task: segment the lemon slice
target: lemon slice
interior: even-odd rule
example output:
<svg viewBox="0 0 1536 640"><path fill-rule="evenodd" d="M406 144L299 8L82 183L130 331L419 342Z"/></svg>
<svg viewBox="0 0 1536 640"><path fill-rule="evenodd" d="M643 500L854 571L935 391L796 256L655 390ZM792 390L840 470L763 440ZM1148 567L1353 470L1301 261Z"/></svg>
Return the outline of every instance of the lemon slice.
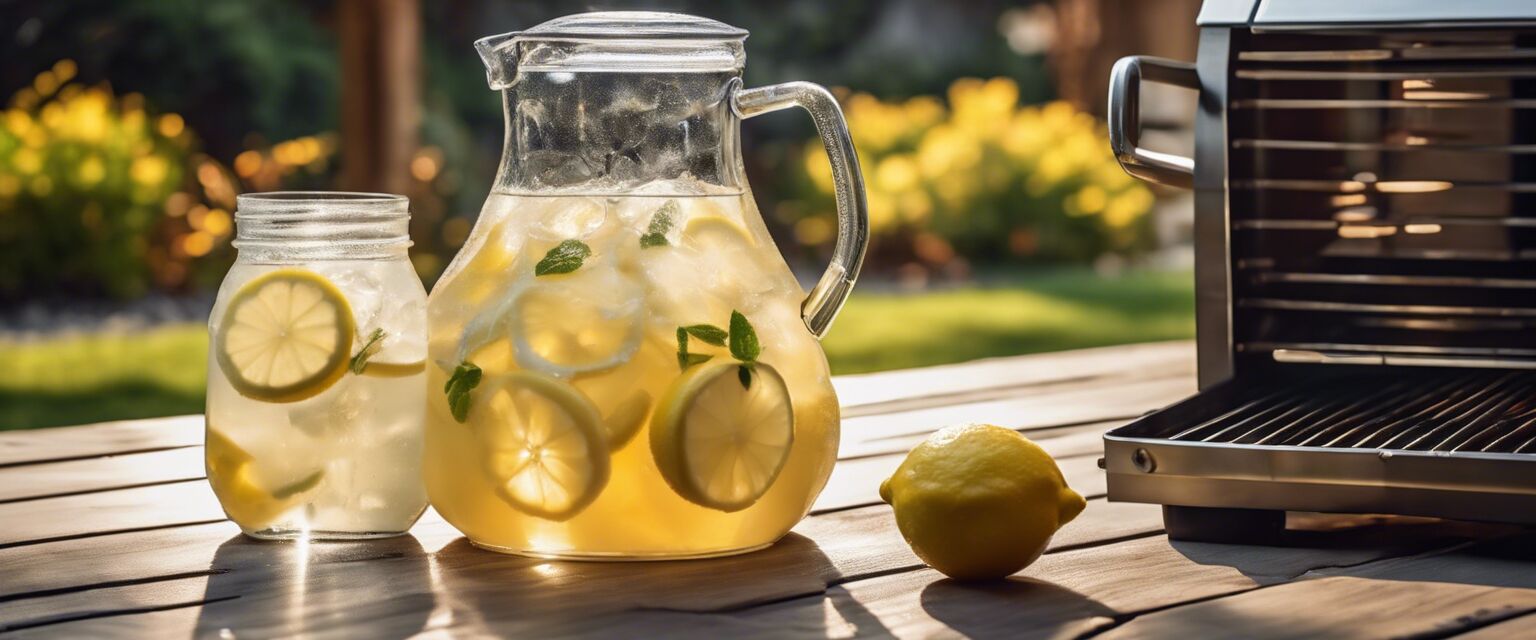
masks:
<svg viewBox="0 0 1536 640"><path fill-rule="evenodd" d="M690 218L683 229L684 243L691 246L720 246L741 245L752 247L756 245L755 239L742 225L724 216L711 214Z"/></svg>
<svg viewBox="0 0 1536 640"><path fill-rule="evenodd" d="M794 417L788 390L782 377L770 366L759 362L750 369L750 385L743 386L740 364L732 362L711 362L693 367L673 383L651 421L651 449L657 465L666 482L683 498L702 506L728 512L742 510L757 501L773 483L786 462L794 435Z"/></svg>
<svg viewBox="0 0 1536 640"><path fill-rule="evenodd" d="M322 468L294 482L273 490L264 489L256 478L252 456L219 431L210 426L206 434L205 457L207 476L227 516L245 529L260 530L294 506L308 493L319 485L325 474Z"/></svg>
<svg viewBox="0 0 1536 640"><path fill-rule="evenodd" d="M617 404L609 414L602 419L607 429L610 450L617 451L630 441L640 429L648 415L652 404L652 396L644 390L637 390Z"/></svg>
<svg viewBox="0 0 1536 640"><path fill-rule="evenodd" d="M289 268L268 272L246 283L231 297L216 335L214 347L218 366L234 388L242 395L267 402L293 402L315 396L333 385L346 372L355 332L352 310L343 294L327 279L311 271Z"/></svg>
<svg viewBox="0 0 1536 640"><path fill-rule="evenodd" d="M493 481L497 495L515 508L529 515L563 522L579 513L598 496L609 477L608 437L595 406L571 385L546 375L525 371L489 377L478 387L467 420L484 445L484 468Z"/></svg>

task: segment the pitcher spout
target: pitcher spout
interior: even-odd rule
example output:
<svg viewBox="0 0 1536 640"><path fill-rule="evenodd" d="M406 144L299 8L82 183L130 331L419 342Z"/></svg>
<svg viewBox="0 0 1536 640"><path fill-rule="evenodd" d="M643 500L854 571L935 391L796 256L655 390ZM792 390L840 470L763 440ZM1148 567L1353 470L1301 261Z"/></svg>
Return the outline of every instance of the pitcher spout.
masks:
<svg viewBox="0 0 1536 640"><path fill-rule="evenodd" d="M485 66L488 83L492 90L500 90L509 88L515 75L517 64L516 37L520 32L510 32L503 34L485 37L475 41L474 45Z"/></svg>

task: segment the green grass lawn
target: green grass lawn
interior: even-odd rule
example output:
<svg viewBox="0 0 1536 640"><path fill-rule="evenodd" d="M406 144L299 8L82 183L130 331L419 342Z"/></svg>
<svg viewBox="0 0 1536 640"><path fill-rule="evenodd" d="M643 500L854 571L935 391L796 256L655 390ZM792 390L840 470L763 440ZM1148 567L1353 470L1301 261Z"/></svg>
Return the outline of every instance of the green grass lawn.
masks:
<svg viewBox="0 0 1536 640"><path fill-rule="evenodd" d="M1188 272L1143 272L1106 280L1086 271L1059 271L1014 275L986 285L914 294L855 294L824 343L834 373L844 374L957 362L978 358L1190 337L1194 333L1192 280ZM206 334L203 325L177 325L134 334L73 337L24 343L0 343L0 430L201 412L203 400Z"/></svg>

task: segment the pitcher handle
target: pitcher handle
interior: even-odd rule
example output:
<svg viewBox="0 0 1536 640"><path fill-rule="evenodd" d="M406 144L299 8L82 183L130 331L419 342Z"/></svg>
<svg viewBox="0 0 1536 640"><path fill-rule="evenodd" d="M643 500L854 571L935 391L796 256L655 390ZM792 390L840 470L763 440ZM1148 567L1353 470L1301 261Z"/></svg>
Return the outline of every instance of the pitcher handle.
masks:
<svg viewBox="0 0 1536 640"><path fill-rule="evenodd" d="M808 82L791 82L749 89L740 89L738 80L731 97L732 110L742 119L794 106L802 108L810 114L829 158L835 187L835 198L838 220L838 234L831 263L802 304L802 317L809 331L818 338L823 337L846 301L859 274L868 244L868 215L862 174L845 119L834 97L822 86Z"/></svg>

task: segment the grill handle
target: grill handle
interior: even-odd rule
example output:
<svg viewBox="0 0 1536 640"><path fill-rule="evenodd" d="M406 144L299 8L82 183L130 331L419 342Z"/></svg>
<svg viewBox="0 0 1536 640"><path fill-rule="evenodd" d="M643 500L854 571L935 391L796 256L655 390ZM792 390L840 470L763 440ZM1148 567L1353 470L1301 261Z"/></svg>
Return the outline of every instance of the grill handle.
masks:
<svg viewBox="0 0 1536 640"><path fill-rule="evenodd" d="M1108 97L1108 129L1111 146L1119 163L1128 174L1146 181L1175 187L1192 188L1194 162L1192 158L1140 148L1140 88L1142 80L1169 84L1199 91L1200 83L1194 64L1151 56L1128 56L1118 60L1112 68Z"/></svg>

